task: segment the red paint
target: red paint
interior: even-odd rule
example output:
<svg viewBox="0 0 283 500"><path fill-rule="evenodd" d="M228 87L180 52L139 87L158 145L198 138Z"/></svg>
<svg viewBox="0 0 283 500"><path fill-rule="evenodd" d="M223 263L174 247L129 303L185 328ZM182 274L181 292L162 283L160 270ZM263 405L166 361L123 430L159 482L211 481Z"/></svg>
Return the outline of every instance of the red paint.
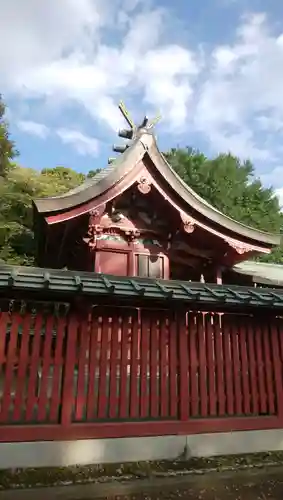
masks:
<svg viewBox="0 0 283 500"><path fill-rule="evenodd" d="M117 381L119 380L120 372L117 370L120 370L119 355L119 333L121 330L121 324L123 320L120 315L117 314L117 311L113 310L112 315L111 342L110 362L110 366L109 399L109 419L117 418L118 414L118 410L119 400L117 392Z"/></svg>
<svg viewBox="0 0 283 500"><path fill-rule="evenodd" d="M169 379L170 387L169 392L170 396L169 400L170 408L170 416L174 418L178 416L177 414L178 410L178 398L179 390L178 392L179 385L178 381L177 358L177 328L176 321L174 313L169 319L169 372Z"/></svg>
<svg viewBox="0 0 283 500"><path fill-rule="evenodd" d="M272 367L271 361L270 338L269 323L263 321L262 326L263 344L263 348L264 364L265 368L264 372L266 380L267 397L268 405L268 414L275 414L274 388L273 381L275 377L274 376L273 365Z"/></svg>
<svg viewBox="0 0 283 500"><path fill-rule="evenodd" d="M223 417L226 413L225 406L226 400L224 386L224 363L223 340L223 334L220 322L221 317L217 314L213 316L214 320L215 345L216 349L215 353L216 355L216 369L217 383L218 405L218 415Z"/></svg>
<svg viewBox="0 0 283 500"><path fill-rule="evenodd" d="M53 332L54 322L54 316L48 315L46 321L46 325L45 329L44 342L43 354L41 375L40 384L40 389L38 403L38 414L37 421L47 421L47 414L46 414L48 402L48 393L47 395L48 388L49 376L51 360L51 349Z"/></svg>
<svg viewBox="0 0 283 500"><path fill-rule="evenodd" d="M23 319L21 315L17 313L13 313L11 317L11 324L10 337L6 361L5 377L4 382L4 386L0 416L0 423L9 422L9 413L10 405L12 401L13 380L16 364L17 349L18 335L19 326L23 324Z"/></svg>
<svg viewBox="0 0 283 500"><path fill-rule="evenodd" d="M232 315L228 318L231 325L231 336L232 346L231 344L232 351L233 369L233 373L235 393L235 413L240 416L243 412L242 405L242 398L243 396L241 388L241 378L245 369L244 367L244 363L240 361L240 348L242 344L240 336L240 327L238 323L238 318L236 315ZM245 396L245 389L244 392L244 398Z"/></svg>
<svg viewBox="0 0 283 500"><path fill-rule="evenodd" d="M129 386L128 365L128 342L129 334L131 326L129 321L130 317L130 311L124 310L122 318L122 327L121 350L120 378L120 389L119 412L119 417L124 419L128 417L129 411L129 407L128 390Z"/></svg>
<svg viewBox="0 0 283 500"><path fill-rule="evenodd" d="M280 350L280 345L279 338L282 331L282 320L278 319L275 324L271 324L270 330L271 340L271 346L272 366L274 366L275 386L276 395L277 411L279 417L283 419L283 388L282 367L283 367L282 363L282 359L280 355L279 356Z"/></svg>
<svg viewBox="0 0 283 500"><path fill-rule="evenodd" d="M183 421L175 421L170 420L164 421L140 422L123 422L111 423L107 422L101 423L78 424L65 426L56 425L0 426L0 442L21 442L74 440L99 438L138 437L169 435L174 435L201 434L205 432L211 433L240 431L277 429L282 428L282 421L276 417L272 417L248 417L244 419L240 417L221 419L223 418L209 419L194 419Z"/></svg>
<svg viewBox="0 0 283 500"><path fill-rule="evenodd" d="M79 327L79 333L78 354L77 383L75 397L76 401L75 408L75 421L79 421L83 420L84 416L84 411L86 404L86 393L85 389L86 375L89 381L88 365L88 361L87 356L89 349L89 327L87 319L86 320L81 321Z"/></svg>
<svg viewBox="0 0 283 500"><path fill-rule="evenodd" d="M149 311L150 317L150 372L150 414L152 418L157 418L159 415L159 402L158 379L158 340L159 334L158 319L156 314L152 313L151 315Z"/></svg>
<svg viewBox="0 0 283 500"><path fill-rule="evenodd" d="M98 418L103 419L107 417L107 382L108 360L109 334L109 331L111 327L111 322L110 324L111 317L109 317L109 312L106 308L105 314L101 318L102 322L101 341L101 347L99 364L98 395Z"/></svg>
<svg viewBox="0 0 283 500"><path fill-rule="evenodd" d="M43 323L40 311L36 316L30 354L28 350L32 325L30 314L2 313L0 317L0 364L6 363L4 391L0 417L0 441L75 439L102 437L139 436L170 434L187 434L205 432L227 432L235 430L282 428L283 422L283 320L269 317L265 319L238 314L214 315L195 312L156 310L101 306L94 310L93 318L72 313L67 323L66 356L63 352L66 320L49 315ZM42 368L39 399L36 394L37 373ZM4 351L11 318L11 331L6 360ZM36 426L28 424L35 419L33 411L37 403L39 407ZM49 370L53 366L52 392L48 384ZM17 347L19 325L23 325L20 348ZM29 374L25 417L25 391L27 374ZM97 378L98 398L94 382L99 359L99 370ZM74 389L74 373L78 366L78 381ZM119 395L117 395L118 364L120 369ZM61 370L63 366L63 393L60 389ZM11 402L14 385L16 389L13 408ZM88 385L85 379L85 370L88 365ZM225 367L225 381L223 374L223 355ZM266 416L257 414L264 411L264 401ZM224 355L222 345L222 334L224 338ZM228 404L225 412L225 396ZM43 345L40 353L40 340ZM140 379L140 392L137 386Z"/></svg>
<svg viewBox="0 0 283 500"><path fill-rule="evenodd" d="M199 362L200 384L200 397L201 417L206 417L208 413L208 409L207 386L207 370L206 347L206 332L204 326L204 318L202 314L197 315L197 329L199 344Z"/></svg>
<svg viewBox="0 0 283 500"><path fill-rule="evenodd" d="M208 375L208 384L209 410L209 416L217 416L216 399L216 374L215 351L215 341L213 329L213 316L210 314L205 314L205 326L207 346L207 353Z"/></svg>
<svg viewBox="0 0 283 500"><path fill-rule="evenodd" d="M148 381L149 365L148 361L149 347L149 335L150 327L149 316L146 310L141 311L141 357L140 382L140 396L141 400L140 405L140 417L143 418L148 417L149 411L149 402L148 385L149 379Z"/></svg>
<svg viewBox="0 0 283 500"><path fill-rule="evenodd" d="M261 326L255 319L253 322L253 328L255 332L255 339L256 359L256 363L257 377L259 385L259 409L260 413L267 414L267 406L266 395L264 375L264 368L262 352L262 337Z"/></svg>
<svg viewBox="0 0 283 500"><path fill-rule="evenodd" d="M8 324L10 316L8 312L0 312L0 377L1 375L4 379L4 370L6 358L5 357L5 347L7 331ZM2 400L2 396L1 391L0 394L0 414L1 412Z"/></svg>
<svg viewBox="0 0 283 500"><path fill-rule="evenodd" d="M49 418L50 422L58 423L59 414L59 407L61 402L62 392L61 390L63 378L63 371L65 363L65 359L63 357L63 342L65 334L66 324L66 318L60 316L57 323L56 340L54 357L53 362L52 391L50 401L50 414Z"/></svg>
<svg viewBox="0 0 283 500"><path fill-rule="evenodd" d="M159 349L160 355L160 416L163 418L168 417L169 403L168 405L169 388L167 371L168 365L168 348L167 350L168 324L167 326L168 321L167 314L161 311L160 318L160 335L159 339L160 343Z"/></svg>
<svg viewBox="0 0 283 500"><path fill-rule="evenodd" d="M247 326L250 321L250 317L246 316L248 317L238 318L239 330L238 330L240 346L241 368L240 373L242 378L243 400L243 408L245 416L251 414L251 403L250 405L251 395L252 391L249 382L249 375L251 368L248 357L248 353L247 348L248 344L247 339Z"/></svg>
<svg viewBox="0 0 283 500"><path fill-rule="evenodd" d="M22 405L26 403L24 397L25 395L25 388L26 374L28 362L28 354L29 340L31 321L31 314L26 314L23 320L23 328L21 338L21 345L20 350L18 356L18 369L16 375L16 382L14 404L14 409L12 417L13 421L21 421Z"/></svg>
<svg viewBox="0 0 283 500"><path fill-rule="evenodd" d="M189 367L190 389L190 407L191 409L190 414L195 417L195 416L199 416L199 394L198 381L199 377L198 364L198 359L196 343L197 337L197 325L196 327L197 316L193 313L188 313L188 333L189 355Z"/></svg>
<svg viewBox="0 0 283 500"><path fill-rule="evenodd" d="M97 252L96 257L96 271L100 273L119 276L125 276L129 275L129 252L118 251L116 249L111 251L107 250L108 251L101 251Z"/></svg>
<svg viewBox="0 0 283 500"><path fill-rule="evenodd" d="M222 334L223 341L223 345L224 349L223 350L224 358L225 374L224 372L225 380L225 385L227 406L226 409L228 415L234 415L234 404L233 381L232 368L231 347L231 343L230 328L229 321L225 321L226 319L224 316L223 321L223 329L222 327L223 335Z"/></svg>
<svg viewBox="0 0 283 500"><path fill-rule="evenodd" d="M189 414L189 387L188 372L189 368L188 347L188 336L187 323L185 315L182 315L179 319L178 323L179 329L179 364L180 396L180 420L184 421L188 420Z"/></svg>
<svg viewBox="0 0 283 500"><path fill-rule="evenodd" d="M247 325L247 339L248 351L249 367L251 394L251 410L254 415L258 414L259 410L259 395L258 384L256 368L255 346L253 326L250 319Z"/></svg>
<svg viewBox="0 0 283 500"><path fill-rule="evenodd" d="M38 402L38 397L36 393L36 389L38 378L38 370L40 362L40 351L41 333L43 321L43 317L40 311L37 311L35 321L33 338L32 343L32 349L30 361L30 369L28 385L27 394L26 412L26 416L25 420L28 422L34 419L33 415L34 413L35 406Z"/></svg>
<svg viewBox="0 0 283 500"><path fill-rule="evenodd" d="M136 418L139 414L139 402L138 383L139 357L139 320L137 312L134 308L131 312L131 340L130 363L130 418Z"/></svg>
<svg viewBox="0 0 283 500"><path fill-rule="evenodd" d="M69 318L67 330L67 347L63 389L62 407L61 420L62 426L67 426L71 423L73 418L72 413L73 413L74 397L73 391L74 381L74 376L76 361L76 349L77 345L78 325L78 319L76 315L72 314Z"/></svg>
<svg viewBox="0 0 283 500"><path fill-rule="evenodd" d="M90 330L90 342L89 365L89 380L87 394L87 421L91 421L94 419L95 413L97 409L96 386L96 376L98 369L98 355L99 351L98 346L98 339L100 326L99 322L99 318L94 314L91 321Z"/></svg>

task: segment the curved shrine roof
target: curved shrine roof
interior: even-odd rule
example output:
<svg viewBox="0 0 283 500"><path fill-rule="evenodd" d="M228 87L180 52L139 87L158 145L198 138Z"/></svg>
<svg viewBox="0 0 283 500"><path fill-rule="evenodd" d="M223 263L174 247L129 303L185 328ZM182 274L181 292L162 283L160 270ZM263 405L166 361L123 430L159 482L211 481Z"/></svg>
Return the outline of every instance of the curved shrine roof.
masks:
<svg viewBox="0 0 283 500"><path fill-rule="evenodd" d="M145 128L139 130L138 136L132 141L126 151L119 156L116 160L94 177L87 180L79 186L62 195L53 197L35 200L34 204L37 212L47 216L60 212L64 212L95 199L110 189L133 170L137 164L147 155L150 159L154 169L160 174L170 190L174 192L196 215L199 214L204 217L209 221L218 225L237 234L240 239L244 237L261 243L268 246L276 246L280 244L280 235L268 233L248 226L234 220L228 216L222 213L206 201L188 186L178 175L167 161L159 150L153 133Z"/></svg>

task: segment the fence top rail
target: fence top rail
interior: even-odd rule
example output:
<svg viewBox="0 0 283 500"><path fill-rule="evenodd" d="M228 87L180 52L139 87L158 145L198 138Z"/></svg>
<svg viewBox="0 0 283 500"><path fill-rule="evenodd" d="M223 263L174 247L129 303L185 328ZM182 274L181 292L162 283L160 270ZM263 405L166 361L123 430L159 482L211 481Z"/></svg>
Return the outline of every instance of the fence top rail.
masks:
<svg viewBox="0 0 283 500"><path fill-rule="evenodd" d="M116 300L126 300L146 302L166 302L172 304L181 304L212 307L219 306L226 308L234 307L249 308L258 307L266 309L283 309L283 290L262 288L256 288L228 285L222 285L171 280L163 280L112 276L96 273L17 266L0 265L0 295L13 294L14 292L39 293L51 295L80 296L88 297L96 300L110 297Z"/></svg>

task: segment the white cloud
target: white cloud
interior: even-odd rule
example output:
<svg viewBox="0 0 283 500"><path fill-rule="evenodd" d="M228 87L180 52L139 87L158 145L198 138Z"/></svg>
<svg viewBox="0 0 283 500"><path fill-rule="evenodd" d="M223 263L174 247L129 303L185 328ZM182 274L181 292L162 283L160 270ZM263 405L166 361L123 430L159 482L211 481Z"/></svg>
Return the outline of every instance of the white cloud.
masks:
<svg viewBox="0 0 283 500"><path fill-rule="evenodd" d="M44 3L33 0L24 5L21 0L11 0L1 5L0 30L6 49L0 53L0 86L4 95L15 95L30 106L30 114L24 113L23 122L32 121L32 106L46 104L49 112L53 102L61 112L61 140L76 142L96 155L97 140L89 137L90 144L82 140L83 134L72 139L66 132L63 109L73 104L84 109L90 117L116 129L123 124L116 106L121 97L127 101L135 114L146 111L150 114L158 111L162 114L164 127L171 127L170 132L193 131L206 138L213 152L230 151L245 158L249 157L261 166L272 163L272 170L282 164L283 104L283 32L276 33L264 14L252 14L239 20L233 42L211 46L205 45L205 54L200 48L177 45L169 10L158 8L154 2L111 0L50 0ZM275 187L281 181L275 175ZM199 40L201 47L206 38ZM194 30L194 24L187 29Z"/></svg>
<svg viewBox="0 0 283 500"><path fill-rule="evenodd" d="M62 128L55 131L64 144L69 144L81 155L86 156L84 155L97 156L99 149L99 141L95 138L93 138L83 134L82 132L76 130Z"/></svg>
<svg viewBox="0 0 283 500"><path fill-rule="evenodd" d="M249 15L244 18L237 29L235 43L230 45L216 47L212 54L210 74L200 90L200 99L196 106L195 125L198 130L205 134L214 148L222 150L230 150L241 156L248 156L255 160L265 160L275 161L278 153L269 143L272 138L267 136L266 132L274 132L275 122L277 131L283 130L283 49L282 36L272 34L264 14ZM264 135L258 136L259 128L265 131Z"/></svg>
<svg viewBox="0 0 283 500"><path fill-rule="evenodd" d="M0 21L0 30L5 37L5 54L0 53L0 83L5 92L31 98L42 98L49 102L55 99L63 105L72 102L83 106L93 118L103 120L113 128L120 122L113 106L121 97L141 92L146 102L153 108L162 110L165 117L176 126L184 126L192 93L192 81L198 71L198 65L192 50L163 41L171 22L165 9L151 7L145 2L128 2L127 6L118 0L91 1L62 0L59 5L56 0L51 0L45 5L33 0L23 7L21 0L11 0L8 5L3 5ZM105 28L111 28L114 36L117 30L123 31L119 43L106 43L104 35Z"/></svg>
<svg viewBox="0 0 283 500"><path fill-rule="evenodd" d="M46 125L32 121L18 120L17 125L18 129L22 131L31 135L34 135L43 139L47 137L48 136L50 131L48 127Z"/></svg>

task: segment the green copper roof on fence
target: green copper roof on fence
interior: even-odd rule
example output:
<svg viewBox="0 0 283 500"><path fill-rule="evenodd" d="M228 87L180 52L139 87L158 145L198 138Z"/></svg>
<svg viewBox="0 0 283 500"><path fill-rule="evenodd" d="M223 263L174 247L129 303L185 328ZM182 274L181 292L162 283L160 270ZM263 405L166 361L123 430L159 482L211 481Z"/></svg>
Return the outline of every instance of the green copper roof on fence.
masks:
<svg viewBox="0 0 283 500"><path fill-rule="evenodd" d="M0 292L8 291L39 292L47 291L55 294L82 295L91 297L104 296L120 299L142 298L144 300L165 300L174 303L195 303L237 306L241 305L278 308L283 308L283 290L264 288L251 288L239 286L184 282L172 280L161 280L141 278L119 277L87 272L82 272L2 265L0 269Z"/></svg>

